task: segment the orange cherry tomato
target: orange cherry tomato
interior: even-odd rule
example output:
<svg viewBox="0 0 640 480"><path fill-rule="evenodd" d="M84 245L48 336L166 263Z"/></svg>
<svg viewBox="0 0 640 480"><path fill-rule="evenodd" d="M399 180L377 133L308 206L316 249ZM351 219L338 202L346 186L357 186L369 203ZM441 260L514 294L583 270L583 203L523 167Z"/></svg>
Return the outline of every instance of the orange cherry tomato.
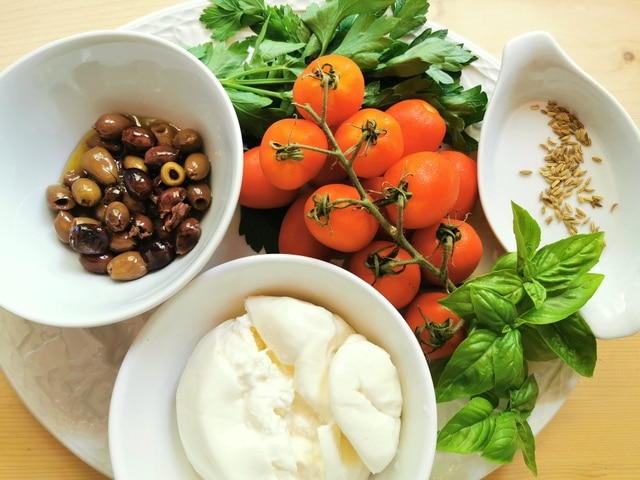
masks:
<svg viewBox="0 0 640 480"><path fill-rule="evenodd" d="M348 263L348 270L374 287L378 291L394 306L399 309L405 307L415 296L419 290L421 277L420 268L416 263L399 266L393 266L391 262L404 262L412 259L411 255L392 241L376 240L363 249L353 254Z"/></svg>
<svg viewBox="0 0 640 480"><path fill-rule="evenodd" d="M315 176L323 167L327 154L303 147L312 147L327 150L327 139L321 128L313 122L302 119L287 118L276 121L268 127L263 136L260 146L260 163L266 179L280 189L293 190L302 186Z"/></svg>
<svg viewBox="0 0 640 480"><path fill-rule="evenodd" d="M294 202L289 206L281 224L278 239L278 247L280 253L300 255L328 261L335 256L335 251L320 242L311 234L306 225L305 218L305 204L307 200L312 192L307 191L298 195Z"/></svg>
<svg viewBox="0 0 640 480"><path fill-rule="evenodd" d="M365 84L363 75L357 64L349 58L341 55L330 54L318 58L309 63L295 81L292 90L292 94L297 110L302 117L308 119L314 118L301 106L308 104L318 116L322 116L325 91L324 82L328 84L327 95L327 104L325 122L330 126L336 126L340 124L347 118L360 109L364 96L364 88Z"/></svg>
<svg viewBox="0 0 640 480"><path fill-rule="evenodd" d="M243 158L243 170L239 201L240 205L257 209L266 209L282 207L287 205L293 202L297 195L297 190L284 190L277 187L267 180L261 167L259 153L259 147L254 147L244 152Z"/></svg>
<svg viewBox="0 0 640 480"><path fill-rule="evenodd" d="M396 103L387 109L386 112L395 118L402 128L404 143L404 151L403 155L424 151L436 151L442 144L447 128L444 120L436 108L427 102L421 99L407 99Z"/></svg>
<svg viewBox="0 0 640 480"><path fill-rule="evenodd" d="M475 160L469 156L461 152L453 150L444 150L439 153L454 163L458 172L460 180L460 184L458 198L448 213L451 218L462 219L473 209L477 202L478 198L477 164Z"/></svg>
<svg viewBox="0 0 640 480"><path fill-rule="evenodd" d="M451 208L458 197L459 187L459 175L453 163L449 161L436 152L419 152L405 156L389 168L383 176L385 187L397 187L406 181L406 189L411 195L406 204L403 211L403 226L407 229L415 229L429 226L440 220ZM386 207L390 218L396 223L398 219L398 209L396 203Z"/></svg>
<svg viewBox="0 0 640 480"><path fill-rule="evenodd" d="M438 268L442 267L444 252L440 237L442 231L440 227L445 226L452 235L458 239L454 241L447 264L448 276L453 284L458 284L470 277L481 261L483 250L483 245L480 237L477 232L468 222L452 220L443 218L438 223L426 228L415 230L411 236L411 244L431 263ZM439 279L424 270L423 275L426 280L434 284L440 284Z"/></svg>
<svg viewBox="0 0 640 480"><path fill-rule="evenodd" d="M390 115L380 110L372 108L366 108L360 110L344 121L336 131L335 138L342 152L352 161L351 165L356 175L363 178L368 178L381 175L394 163L401 158L403 150L403 142L402 131L397 121Z"/></svg>
<svg viewBox="0 0 640 480"><path fill-rule="evenodd" d="M419 294L409 305L404 313L405 320L415 334L426 356L431 360L451 356L455 350L466 337L466 328L460 324L460 318L438 302L448 294L442 292L425 292Z"/></svg>
<svg viewBox="0 0 640 480"><path fill-rule="evenodd" d="M330 184L319 187L305 202L305 221L308 229L317 240L333 249L343 252L354 252L363 248L372 241L378 230L378 221L363 207L356 204L351 204L349 200L359 200L360 196L356 188L350 185L342 184ZM333 204L333 208L328 208L329 204Z"/></svg>

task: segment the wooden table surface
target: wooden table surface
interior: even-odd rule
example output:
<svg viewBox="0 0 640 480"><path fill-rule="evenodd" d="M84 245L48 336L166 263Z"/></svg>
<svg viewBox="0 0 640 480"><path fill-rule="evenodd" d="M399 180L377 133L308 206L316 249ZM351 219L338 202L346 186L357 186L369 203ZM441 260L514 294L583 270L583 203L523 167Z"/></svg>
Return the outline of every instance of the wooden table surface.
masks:
<svg viewBox="0 0 640 480"><path fill-rule="evenodd" d="M499 58L505 43L514 36L533 30L548 30L572 58L615 96L630 113L636 123L640 126L640 32L637 23L640 18L640 0L585 0L578 2L567 0L520 0L433 0L428 18L449 28ZM581 379L560 411L537 438L537 459L540 479L570 480L591 478L615 480L640 478L640 401L640 334L626 338L599 342L598 364L593 379ZM89 30L117 27L146 14L180 3L172 0L4 0L0 8L0 70L37 47L64 36ZM0 479L99 479L103 477L72 454L43 428L23 405L4 377L0 373ZM501 468L487 478L496 480L532 478L518 456L513 464Z"/></svg>

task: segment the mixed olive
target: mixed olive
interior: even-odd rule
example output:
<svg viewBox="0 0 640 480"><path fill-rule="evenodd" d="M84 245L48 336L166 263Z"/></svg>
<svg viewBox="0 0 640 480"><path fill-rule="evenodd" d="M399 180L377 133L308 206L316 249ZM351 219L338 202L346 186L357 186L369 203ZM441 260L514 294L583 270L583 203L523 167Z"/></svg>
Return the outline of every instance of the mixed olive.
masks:
<svg viewBox="0 0 640 480"><path fill-rule="evenodd" d="M202 136L198 131L188 128L181 129L166 121L119 113L107 113L99 117L88 134L81 140L64 170L61 182L47 187L46 198L49 206L56 214L53 224L58 238L79 254L80 262L88 272L108 275L115 280L135 280L149 272L163 268L178 256L188 254L201 238L200 220L210 205L212 196L209 184L210 160L203 150Z"/></svg>

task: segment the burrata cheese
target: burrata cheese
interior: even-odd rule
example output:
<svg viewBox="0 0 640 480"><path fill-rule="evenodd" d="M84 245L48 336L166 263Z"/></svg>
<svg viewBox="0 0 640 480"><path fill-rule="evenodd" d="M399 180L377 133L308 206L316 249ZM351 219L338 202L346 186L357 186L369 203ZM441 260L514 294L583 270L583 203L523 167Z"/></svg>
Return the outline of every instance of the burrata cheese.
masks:
<svg viewBox="0 0 640 480"><path fill-rule="evenodd" d="M398 443L402 402L398 377L387 353L356 333L342 318L319 306L289 297L255 296L245 299L246 314L222 323L204 336L194 350L181 376L176 393L176 406L179 435L187 457L198 474L206 480L290 480L365 480L372 471L380 471L391 461ZM361 353L372 354L376 371L366 372L366 361L353 358ZM355 405L351 403L360 384L353 375L366 377L366 392L360 393ZM381 427L372 440L365 440L372 432L371 426ZM356 417L352 416L354 406L359 410Z"/></svg>

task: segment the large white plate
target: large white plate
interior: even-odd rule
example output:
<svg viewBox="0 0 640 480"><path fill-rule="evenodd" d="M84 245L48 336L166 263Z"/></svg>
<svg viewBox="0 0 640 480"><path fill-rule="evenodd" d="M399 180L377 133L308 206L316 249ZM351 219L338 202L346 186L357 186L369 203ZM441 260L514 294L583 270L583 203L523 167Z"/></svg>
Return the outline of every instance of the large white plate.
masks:
<svg viewBox="0 0 640 480"><path fill-rule="evenodd" d="M112 476L108 447L107 422L110 397L119 366L132 340L152 312L114 325L84 329L64 329L31 323L0 308L0 367L27 407L41 423L72 452L106 476ZM142 18L123 27L156 35L183 45L195 45L208 40L208 34L199 23L199 17L207 1L192 1L172 7ZM541 390L539 401L529 421L535 434L539 433L558 411L575 385L577 378L563 363L555 362L533 367ZM431 479L480 479L497 468L476 456L461 456L438 452ZM481 84L489 96L493 91L500 64L484 51L465 39L450 32L449 38L463 44L478 56L478 60L464 71L463 80L466 86ZM204 269L228 260L254 253L237 234L239 218L237 214L218 251ZM487 268L502 251L479 209L473 214L474 222L485 242L485 255L479 271ZM456 404L439 405L438 414L441 425L458 409ZM303 11L309 0L295 0L289 3L296 9Z"/></svg>

